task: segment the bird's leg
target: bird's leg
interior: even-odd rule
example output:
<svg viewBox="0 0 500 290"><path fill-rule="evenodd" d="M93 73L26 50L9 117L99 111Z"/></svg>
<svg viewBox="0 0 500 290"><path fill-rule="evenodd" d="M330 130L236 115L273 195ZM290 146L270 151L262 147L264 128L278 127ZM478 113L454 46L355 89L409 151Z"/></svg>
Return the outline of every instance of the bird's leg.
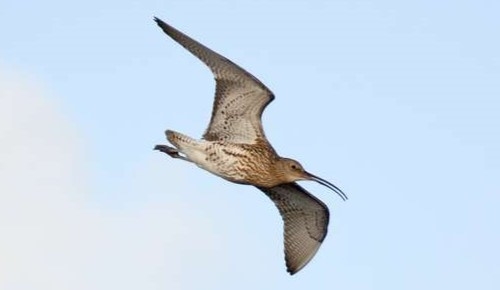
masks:
<svg viewBox="0 0 500 290"><path fill-rule="evenodd" d="M162 152L168 155L173 158L176 158L191 162L191 160L190 160L185 157L180 155L178 150L175 148L171 147L167 145L156 145L153 150L157 150Z"/></svg>

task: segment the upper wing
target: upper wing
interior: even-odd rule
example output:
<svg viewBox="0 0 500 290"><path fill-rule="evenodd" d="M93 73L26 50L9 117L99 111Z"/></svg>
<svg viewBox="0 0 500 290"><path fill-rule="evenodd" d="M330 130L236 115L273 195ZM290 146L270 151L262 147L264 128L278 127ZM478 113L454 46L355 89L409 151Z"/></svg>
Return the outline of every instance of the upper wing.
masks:
<svg viewBox="0 0 500 290"><path fill-rule="evenodd" d="M238 143L254 144L260 141L266 141L261 122L261 116L264 109L274 98L273 93L255 77L228 59L222 56L159 19L154 17L154 19L164 32L202 61L208 66L214 75L216 82L216 94L210 123L203 137L205 139L210 141L223 140Z"/></svg>
<svg viewBox="0 0 500 290"><path fill-rule="evenodd" d="M329 221L329 211L325 204L304 189L296 183L289 183L269 188L257 187L262 191L275 203L281 215L284 222L284 235L285 257L287 270L290 274L294 274L300 270L312 259L319 248L327 233L327 228Z"/></svg>

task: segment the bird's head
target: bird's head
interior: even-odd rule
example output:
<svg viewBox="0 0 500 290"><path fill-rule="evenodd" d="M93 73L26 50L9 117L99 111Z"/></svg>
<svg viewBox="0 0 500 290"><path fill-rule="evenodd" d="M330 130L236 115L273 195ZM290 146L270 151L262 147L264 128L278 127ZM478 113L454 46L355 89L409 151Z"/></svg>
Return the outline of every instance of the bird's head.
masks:
<svg viewBox="0 0 500 290"><path fill-rule="evenodd" d="M331 183L325 180L306 171L303 167L298 161L288 158L281 158L278 164L279 170L282 174L286 182L293 182L301 180L312 180L317 182L327 187L337 193L344 201L347 200L347 196L338 187Z"/></svg>

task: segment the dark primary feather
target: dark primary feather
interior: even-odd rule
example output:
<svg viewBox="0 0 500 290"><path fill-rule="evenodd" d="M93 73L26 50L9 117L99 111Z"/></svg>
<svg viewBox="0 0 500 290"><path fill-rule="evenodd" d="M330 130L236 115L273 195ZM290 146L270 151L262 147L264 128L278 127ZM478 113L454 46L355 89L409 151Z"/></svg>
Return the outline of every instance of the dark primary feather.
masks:
<svg viewBox="0 0 500 290"><path fill-rule="evenodd" d="M254 144L258 142L263 142L267 144L261 122L261 115L266 106L274 99L274 95L265 85L252 75L236 64L159 19L154 17L154 19L164 32L198 58L208 66L214 75L216 82L216 94L211 119L208 127L203 137L209 141L226 141L238 143Z"/></svg>
<svg viewBox="0 0 500 290"><path fill-rule="evenodd" d="M284 222L284 238L285 256L287 271L293 275L301 269L313 258L327 234L327 228L329 221L329 211L325 204L304 189L296 183L288 183L270 188L257 187L262 191L275 203L281 215Z"/></svg>

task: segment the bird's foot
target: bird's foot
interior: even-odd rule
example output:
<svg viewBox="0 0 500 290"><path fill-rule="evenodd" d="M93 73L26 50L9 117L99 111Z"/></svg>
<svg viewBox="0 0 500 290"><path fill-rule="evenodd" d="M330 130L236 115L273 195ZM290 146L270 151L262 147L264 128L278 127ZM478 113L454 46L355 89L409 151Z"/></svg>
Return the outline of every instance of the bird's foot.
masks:
<svg viewBox="0 0 500 290"><path fill-rule="evenodd" d="M176 148L171 147L167 145L156 145L153 150L157 150L162 152L168 155L173 158L178 158L180 157L179 152Z"/></svg>
<svg viewBox="0 0 500 290"><path fill-rule="evenodd" d="M168 155L173 158L176 158L184 160L189 161L186 157L180 155L178 150L175 148L171 147L167 145L156 145L153 150L157 150L162 152Z"/></svg>

